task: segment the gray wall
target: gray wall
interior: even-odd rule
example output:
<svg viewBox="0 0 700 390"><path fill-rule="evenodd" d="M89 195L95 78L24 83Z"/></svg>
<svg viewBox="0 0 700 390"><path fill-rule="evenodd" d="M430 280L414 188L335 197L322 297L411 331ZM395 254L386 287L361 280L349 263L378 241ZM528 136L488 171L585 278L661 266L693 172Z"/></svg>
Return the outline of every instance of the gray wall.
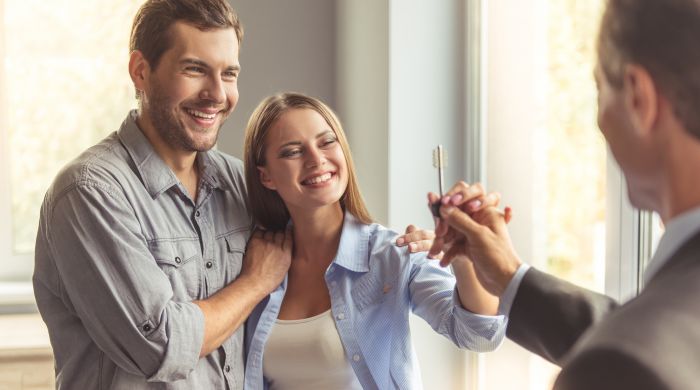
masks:
<svg viewBox="0 0 700 390"><path fill-rule="evenodd" d="M230 2L238 13L244 28L244 36L240 56L242 71L239 83L240 99L236 109L222 129L218 145L218 149L241 158L243 138L246 123L253 110L264 97L280 91L296 91L314 95L335 108L336 98L336 49L335 2L326 0L300 0L288 1L266 0L234 0Z"/></svg>
<svg viewBox="0 0 700 390"><path fill-rule="evenodd" d="M363 195L372 214L379 222L401 231L409 223L432 228L432 219L426 207L425 193L437 190L437 177L431 159L432 148L443 142L451 156L446 176L448 185L465 175L464 158L464 108L465 104L464 23L465 13L462 0L433 1L429 0L296 0L292 1L245 0L232 2L238 11L246 29L241 55L243 71L240 82L241 98L236 112L225 126L219 145L220 150L240 156L245 122L257 103L265 96L276 91L290 89L318 96L337 110L349 138ZM473 355L463 354L419 319L412 318L413 339L420 362L425 388L464 389L473 379Z"/></svg>

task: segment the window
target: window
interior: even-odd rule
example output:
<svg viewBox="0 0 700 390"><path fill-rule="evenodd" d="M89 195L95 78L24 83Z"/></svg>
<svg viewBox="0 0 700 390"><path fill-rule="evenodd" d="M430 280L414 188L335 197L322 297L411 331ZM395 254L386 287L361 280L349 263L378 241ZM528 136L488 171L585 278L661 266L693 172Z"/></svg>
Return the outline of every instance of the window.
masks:
<svg viewBox="0 0 700 390"><path fill-rule="evenodd" d="M622 274L620 242L617 238L622 225L633 223L627 214L620 215L621 203L626 201L623 186L611 186L611 177L619 181L619 172L608 156L605 142L596 125L596 93L593 72L596 60L595 39L604 4L603 0L578 1L574 0L506 0L497 2L479 2L488 9L481 16L485 18L486 46L482 53L487 57L483 91L486 95L485 127L487 136L486 176L489 188L502 191L504 203L513 206L515 215L510 227L515 246L522 258L537 268L602 293L611 282L606 280L608 263L615 263ZM531 390L550 389L558 371L557 367L508 341L501 350L482 358L480 389L518 388Z"/></svg>
<svg viewBox="0 0 700 390"><path fill-rule="evenodd" d="M33 252L40 206L47 188L59 169L83 150L114 131L134 102L132 85L127 72L130 23L142 0L105 0L90 2L63 0L50 1L30 0L2 0L0 4L0 165L0 256L0 291L7 302L13 294L17 299L32 300L31 291L27 286L33 267Z"/></svg>

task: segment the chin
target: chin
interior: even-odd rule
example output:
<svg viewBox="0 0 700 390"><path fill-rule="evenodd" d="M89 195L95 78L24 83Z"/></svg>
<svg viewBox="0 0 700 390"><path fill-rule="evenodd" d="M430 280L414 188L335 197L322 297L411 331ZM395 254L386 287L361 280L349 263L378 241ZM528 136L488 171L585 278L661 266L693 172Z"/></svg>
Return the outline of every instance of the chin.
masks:
<svg viewBox="0 0 700 390"><path fill-rule="evenodd" d="M660 208L657 201L656 203L657 198L651 191L647 191L640 187L634 186L628 184L628 198L632 206L638 209L643 210L648 210L658 212L659 214Z"/></svg>
<svg viewBox="0 0 700 390"><path fill-rule="evenodd" d="M205 131L216 132L212 136L208 135L205 137L197 137L195 132L195 137L189 136L189 143L192 149L199 152L205 152L211 150L216 144L218 140L218 129L216 130L207 130Z"/></svg>

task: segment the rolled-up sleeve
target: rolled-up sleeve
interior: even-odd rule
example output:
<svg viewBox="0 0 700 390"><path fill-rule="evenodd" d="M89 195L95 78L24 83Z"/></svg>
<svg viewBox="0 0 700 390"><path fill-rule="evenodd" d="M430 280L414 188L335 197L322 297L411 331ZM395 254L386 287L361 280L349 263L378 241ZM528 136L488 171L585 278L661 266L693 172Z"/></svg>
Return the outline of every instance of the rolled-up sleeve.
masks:
<svg viewBox="0 0 700 390"><path fill-rule="evenodd" d="M411 301L413 312L428 322L435 331L449 339L457 346L478 352L486 352L495 350L503 341L507 324L507 317L502 315L491 316L475 314L463 308L460 303L456 288L456 282L454 276L444 268L440 267L436 261L427 260L424 255L411 255L413 265L410 285Z"/></svg>
<svg viewBox="0 0 700 390"><path fill-rule="evenodd" d="M157 381L172 381L185 378L194 368L199 358L204 332L204 319L201 310L194 303L173 301L173 290L168 278L160 269L148 248L147 242L134 211L122 194L107 185L85 181L61 193L49 213L49 247L62 283L62 298L80 319L91 338L109 358L125 371Z"/></svg>

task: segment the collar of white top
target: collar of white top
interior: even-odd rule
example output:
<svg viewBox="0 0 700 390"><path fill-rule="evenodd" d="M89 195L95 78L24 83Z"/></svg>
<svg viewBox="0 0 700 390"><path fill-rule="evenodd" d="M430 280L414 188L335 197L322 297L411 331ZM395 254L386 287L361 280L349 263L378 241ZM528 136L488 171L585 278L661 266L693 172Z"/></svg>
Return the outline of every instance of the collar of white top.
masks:
<svg viewBox="0 0 700 390"><path fill-rule="evenodd" d="M291 325L312 322L321 319L326 315L330 315L331 309L329 309L319 314L306 318L291 320L286 320L278 319L276 320L276 324L283 325Z"/></svg>

